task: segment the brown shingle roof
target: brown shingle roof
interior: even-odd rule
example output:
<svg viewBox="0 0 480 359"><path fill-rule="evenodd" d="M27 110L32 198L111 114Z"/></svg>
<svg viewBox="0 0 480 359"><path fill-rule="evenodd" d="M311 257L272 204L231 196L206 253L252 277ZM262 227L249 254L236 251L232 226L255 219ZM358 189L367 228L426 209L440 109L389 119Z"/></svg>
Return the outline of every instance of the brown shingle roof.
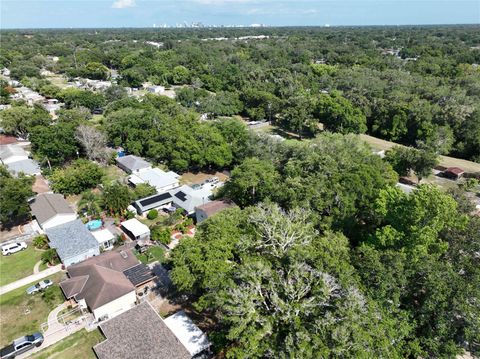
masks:
<svg viewBox="0 0 480 359"><path fill-rule="evenodd" d="M140 263L131 251L115 252L107 253L94 257L75 265L68 267L68 273L70 278L60 283L61 288L67 298L73 297L77 300L85 299L88 306L92 311L135 290L134 284L121 272Z"/></svg>
<svg viewBox="0 0 480 359"><path fill-rule="evenodd" d="M44 223L58 214L71 214L75 213L68 203L61 194L44 193L46 194L39 194L30 205L32 213L40 224Z"/></svg>
<svg viewBox="0 0 480 359"><path fill-rule="evenodd" d="M457 175L463 174L464 172L465 171L460 168L456 167L451 167L447 168L445 172L447 172Z"/></svg>
<svg viewBox="0 0 480 359"><path fill-rule="evenodd" d="M222 200L215 200L202 205L197 207L197 208L202 210L208 215L206 216L210 216L224 209L235 206L235 204L230 201Z"/></svg>
<svg viewBox="0 0 480 359"><path fill-rule="evenodd" d="M107 339L103 342L93 347L94 350L99 359L187 359L192 357L187 350L165 324L149 303L145 302L101 324L100 327Z"/></svg>

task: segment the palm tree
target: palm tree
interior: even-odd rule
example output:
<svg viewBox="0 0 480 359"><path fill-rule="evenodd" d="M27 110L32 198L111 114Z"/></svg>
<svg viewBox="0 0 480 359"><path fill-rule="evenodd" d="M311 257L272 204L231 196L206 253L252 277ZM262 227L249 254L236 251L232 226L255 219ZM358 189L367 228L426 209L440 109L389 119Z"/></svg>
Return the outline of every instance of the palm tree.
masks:
<svg viewBox="0 0 480 359"><path fill-rule="evenodd" d="M90 191L86 191L82 193L82 196L77 206L79 212L85 212L89 215L94 216L100 215L102 211L101 207L102 197Z"/></svg>

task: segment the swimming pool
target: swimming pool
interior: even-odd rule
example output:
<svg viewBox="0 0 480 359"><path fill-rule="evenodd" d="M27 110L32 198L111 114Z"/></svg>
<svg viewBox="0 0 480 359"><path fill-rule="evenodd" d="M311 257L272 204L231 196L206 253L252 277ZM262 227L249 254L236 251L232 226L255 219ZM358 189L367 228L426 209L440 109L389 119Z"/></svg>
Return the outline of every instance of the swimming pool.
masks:
<svg viewBox="0 0 480 359"><path fill-rule="evenodd" d="M87 227L90 231L98 229L102 226L102 221L100 220L90 220L86 225Z"/></svg>

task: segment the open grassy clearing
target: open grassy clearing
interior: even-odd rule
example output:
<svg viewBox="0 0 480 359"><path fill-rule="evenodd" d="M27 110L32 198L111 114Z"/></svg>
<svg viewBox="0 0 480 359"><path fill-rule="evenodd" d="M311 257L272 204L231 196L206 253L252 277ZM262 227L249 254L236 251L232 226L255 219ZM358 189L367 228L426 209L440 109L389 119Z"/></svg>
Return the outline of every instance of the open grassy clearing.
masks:
<svg viewBox="0 0 480 359"><path fill-rule="evenodd" d="M29 357L33 359L71 358L80 359L84 359L97 358L92 348L92 347L106 339L98 329L88 333L86 330L82 329L59 342L40 351Z"/></svg>
<svg viewBox="0 0 480 359"><path fill-rule="evenodd" d="M58 283L63 279L64 273L58 273L48 278L54 282L52 289L54 296L53 300L48 304L42 297L42 293L38 293L31 295L26 294L26 289L36 283L35 282L7 293L0 296L0 346L8 345L12 340L23 335L30 334L41 329L41 324L46 321L51 310L63 302L64 298Z"/></svg>
<svg viewBox="0 0 480 359"><path fill-rule="evenodd" d="M163 248L155 246L153 246L143 253L137 253L136 256L141 262L145 264L155 262L153 261L158 261L161 263L165 260L165 256L164 254L165 252Z"/></svg>
<svg viewBox="0 0 480 359"><path fill-rule="evenodd" d="M480 164L474 162L456 158L445 156L440 156L440 165L446 167L459 167L468 172L480 172ZM373 149L380 150L387 150L393 147L399 145L395 143L367 135L363 134L358 136L362 139L368 143Z"/></svg>
<svg viewBox="0 0 480 359"><path fill-rule="evenodd" d="M181 184L185 184L189 185L194 184L200 184L202 183L209 178L213 177L214 176L218 177L220 181L224 181L228 180L229 176L227 174L220 172L211 173L199 172L195 173L191 172L186 172L181 176L180 181Z"/></svg>
<svg viewBox="0 0 480 359"><path fill-rule="evenodd" d="M29 245L28 248L23 251L7 256L0 256L0 287L25 277L33 274L33 269L35 265L41 258L42 251L35 250L33 245Z"/></svg>

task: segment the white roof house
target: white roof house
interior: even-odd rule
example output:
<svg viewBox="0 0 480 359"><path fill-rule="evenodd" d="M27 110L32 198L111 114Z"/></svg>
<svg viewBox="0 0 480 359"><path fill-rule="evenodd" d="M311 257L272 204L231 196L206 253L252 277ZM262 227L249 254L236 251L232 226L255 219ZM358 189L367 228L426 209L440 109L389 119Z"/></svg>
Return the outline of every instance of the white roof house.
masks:
<svg viewBox="0 0 480 359"><path fill-rule="evenodd" d="M91 232L92 234L95 238L100 246L105 250L109 250L113 248L113 246L112 246L115 241L115 237L113 233L108 229L100 229L102 230L98 230Z"/></svg>
<svg viewBox="0 0 480 359"><path fill-rule="evenodd" d="M156 94L163 93L165 91L165 87L163 86L151 86L147 88L148 92Z"/></svg>
<svg viewBox="0 0 480 359"><path fill-rule="evenodd" d="M130 176L128 181L135 186L143 183L147 183L156 188L157 192L164 192L179 186L179 181L180 175L172 171L166 172L158 168L149 168L151 169L146 169Z"/></svg>
<svg viewBox="0 0 480 359"><path fill-rule="evenodd" d="M7 164L19 161L28 159L28 155L26 151L21 146L14 144L10 144L8 145L0 145L0 160L1 160L3 164L8 165Z"/></svg>
<svg viewBox="0 0 480 359"><path fill-rule="evenodd" d="M183 209L189 214L193 214L195 211L195 207L203 205L211 201L212 191L212 186L206 185L200 188L195 189L187 185L184 185L176 189L170 191L173 199L175 206Z"/></svg>
<svg viewBox="0 0 480 359"><path fill-rule="evenodd" d="M207 335L201 331L185 313L184 311L180 311L163 320L164 322L169 329L174 333L177 338L190 354L193 357L210 347L211 344L208 340Z"/></svg>
<svg viewBox="0 0 480 359"><path fill-rule="evenodd" d="M150 238L150 230L147 226L136 219L134 218L127 220L128 221L121 222L121 226L125 233L126 232L132 239L139 240L145 240Z"/></svg>

